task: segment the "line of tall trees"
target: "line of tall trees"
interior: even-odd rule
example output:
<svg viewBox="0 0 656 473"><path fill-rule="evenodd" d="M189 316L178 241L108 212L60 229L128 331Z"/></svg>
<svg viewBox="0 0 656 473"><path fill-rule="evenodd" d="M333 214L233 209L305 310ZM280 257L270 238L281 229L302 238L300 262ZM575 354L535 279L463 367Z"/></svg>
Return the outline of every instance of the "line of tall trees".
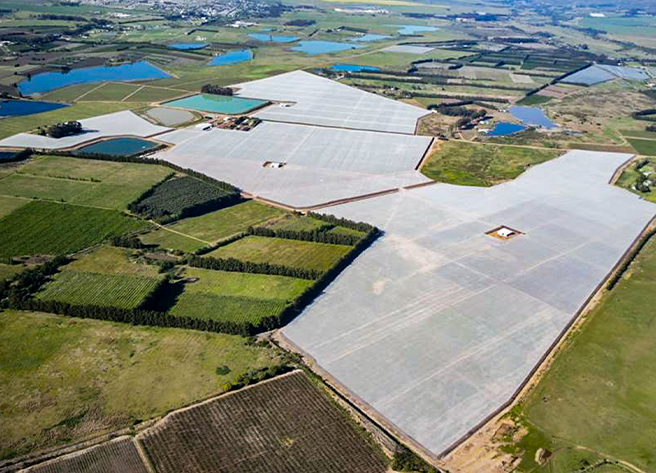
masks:
<svg viewBox="0 0 656 473"><path fill-rule="evenodd" d="M234 258L219 258L206 256L202 257L192 255L187 259L187 263L191 266L206 269L235 272L284 276L293 277L301 279L314 280L320 277L321 273L319 271L268 263L245 262Z"/></svg>
<svg viewBox="0 0 656 473"><path fill-rule="evenodd" d="M312 231L298 230L290 230L282 229L276 230L264 227L248 227L248 234L257 236L270 237L313 242L354 246L361 238L361 236L348 234L330 233L328 231L336 227L330 224L326 224Z"/></svg>

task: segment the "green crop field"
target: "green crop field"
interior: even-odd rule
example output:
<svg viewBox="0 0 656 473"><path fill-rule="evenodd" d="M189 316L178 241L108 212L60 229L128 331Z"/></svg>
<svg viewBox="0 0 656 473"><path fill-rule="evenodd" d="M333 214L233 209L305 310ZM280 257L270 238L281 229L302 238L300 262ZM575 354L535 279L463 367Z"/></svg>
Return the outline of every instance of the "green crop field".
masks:
<svg viewBox="0 0 656 473"><path fill-rule="evenodd" d="M54 276L54 280L46 284L42 291L37 294L37 298L41 300L62 302L77 305L90 305L131 309L139 307L158 285L161 278L107 274L84 273L73 271L65 271Z"/></svg>
<svg viewBox="0 0 656 473"><path fill-rule="evenodd" d="M461 185L482 186L490 186L505 181L516 178L529 167L557 157L562 153L556 150L544 150L506 146L488 145L451 141L440 144L438 149L427 160L421 171L425 175L435 181Z"/></svg>
<svg viewBox="0 0 656 473"><path fill-rule="evenodd" d="M74 102L77 98L98 87L97 83L76 85L54 90L43 95L42 98L47 101Z"/></svg>
<svg viewBox="0 0 656 473"><path fill-rule="evenodd" d="M288 214L283 217L269 223L270 224L262 225L273 230L307 231L313 231L327 224L320 220L311 217L292 214Z"/></svg>
<svg viewBox="0 0 656 473"><path fill-rule="evenodd" d="M30 201L26 199L8 197L4 196L0 196L0 218L1 218L10 213L14 210L28 203Z"/></svg>
<svg viewBox="0 0 656 473"><path fill-rule="evenodd" d="M126 102L142 102L146 103L167 101L190 93L188 91L151 87L145 87L126 99Z"/></svg>
<svg viewBox="0 0 656 473"><path fill-rule="evenodd" d="M16 275L25 270L25 266L21 265L13 265L0 263L0 281L4 281L12 278Z"/></svg>
<svg viewBox="0 0 656 473"><path fill-rule="evenodd" d="M4 178L0 187L0 194L55 200L84 205L123 210L144 192L172 172L165 167L146 164L122 163L75 158L42 156L31 159L16 172Z"/></svg>
<svg viewBox="0 0 656 473"><path fill-rule="evenodd" d="M326 271L351 249L347 246L292 240L254 236L249 236L211 252L207 256L222 258L235 258L239 260L257 263L268 263L319 271Z"/></svg>
<svg viewBox="0 0 656 473"><path fill-rule="evenodd" d="M587 461L610 457L628 462L636 467L628 471L656 471L656 379L653 375L653 367L656 363L656 351L652 348L656 337L656 312L651 309L656 303L656 240L652 239L638 256L621 282L605 295L583 326L557 356L552 366L515 413L529 429L529 434L513 448L524 451L521 471L560 472L581 471ZM535 451L541 447L554 452L554 458L541 468L536 468ZM597 455L580 450L578 446L596 451Z"/></svg>
<svg viewBox="0 0 656 473"><path fill-rule="evenodd" d="M144 243L148 245L157 245L162 248L168 250L174 250L186 252L193 252L207 245L210 242L204 242L170 231L165 228L158 228L158 229L140 236L139 239Z"/></svg>
<svg viewBox="0 0 656 473"><path fill-rule="evenodd" d="M246 322L257 324L265 317L278 315L286 305L285 301L257 299L243 297L221 296L213 294L196 292L198 293L183 293L177 301L175 306L169 311L172 316L209 320L214 320L239 323Z"/></svg>
<svg viewBox="0 0 656 473"><path fill-rule="evenodd" d="M656 140L656 132L653 132L645 130L618 130L622 135L626 137L632 137L648 139Z"/></svg>
<svg viewBox="0 0 656 473"><path fill-rule="evenodd" d="M60 122L74 120L79 120L124 110L137 108L143 105L124 102L125 103L79 103L72 106L34 115L4 118L0 130L0 140L18 133L31 131L44 126L49 126Z"/></svg>
<svg viewBox="0 0 656 473"><path fill-rule="evenodd" d="M95 101L118 102L122 101L124 98L138 90L140 86L138 85L126 83L116 83L106 82L101 86L94 89L89 93L80 98L80 101Z"/></svg>
<svg viewBox="0 0 656 473"><path fill-rule="evenodd" d="M221 392L224 384L234 382L248 370L269 367L281 363L278 355L270 349L247 344L243 337L176 329L147 327L26 312L0 312L0 433L0 460L40 449L54 447L130 426L137 420L145 420ZM228 371L217 372L217 367L228 366Z"/></svg>
<svg viewBox="0 0 656 473"><path fill-rule="evenodd" d="M250 226L255 226L271 219L286 214L283 210L251 200L233 206L197 217L185 219L168 226L173 230L209 242L217 241L244 231Z"/></svg>
<svg viewBox="0 0 656 473"><path fill-rule="evenodd" d="M91 208L41 201L34 201L15 210L0 220L0 233L3 237L0 241L0 257L41 254L63 254L77 251L112 237L148 228L148 223L129 217L117 211Z"/></svg>
<svg viewBox="0 0 656 473"><path fill-rule="evenodd" d="M185 292L194 293L209 293L224 296L246 297L258 299L291 301L312 285L313 281L306 280L283 276L218 271L189 267L184 270L183 276L187 278L197 278L197 281L185 284Z"/></svg>
<svg viewBox="0 0 656 473"><path fill-rule="evenodd" d="M360 231L354 230L349 228L341 227L337 226L339 227L335 227L328 231L329 232L327 233L348 235L361 237L365 236L365 233Z"/></svg>
<svg viewBox="0 0 656 473"><path fill-rule="evenodd" d="M656 156L656 140L647 140L643 139L627 138L627 140L636 151L640 155L652 156Z"/></svg>
<svg viewBox="0 0 656 473"><path fill-rule="evenodd" d="M66 265L61 269L66 272L69 271L88 273L122 275L149 277L158 278L159 268L154 265L139 263L133 260L133 252L127 249L112 246L104 245Z"/></svg>

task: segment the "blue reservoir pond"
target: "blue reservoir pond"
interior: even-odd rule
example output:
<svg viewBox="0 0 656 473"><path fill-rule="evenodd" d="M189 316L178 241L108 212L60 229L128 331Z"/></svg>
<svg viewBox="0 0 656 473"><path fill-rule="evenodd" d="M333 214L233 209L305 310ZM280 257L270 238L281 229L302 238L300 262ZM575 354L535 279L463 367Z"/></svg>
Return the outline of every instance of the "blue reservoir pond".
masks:
<svg viewBox="0 0 656 473"><path fill-rule="evenodd" d="M167 106L194 110L196 111L225 114L239 114L246 113L252 110L268 103L264 100L250 99L233 96L225 96L209 94L199 94L192 96L166 103Z"/></svg>
<svg viewBox="0 0 656 473"><path fill-rule="evenodd" d="M209 63L210 66L223 65L227 65L236 64L249 61L253 59L253 54L252 50L248 49L243 49L245 50L232 51L219 55L215 56Z"/></svg>
<svg viewBox="0 0 656 473"><path fill-rule="evenodd" d="M408 35L414 35L419 33L436 31L440 28L434 26L412 25L387 25L389 26L398 27L398 34L407 36Z"/></svg>
<svg viewBox="0 0 656 473"><path fill-rule="evenodd" d="M96 153L114 156L129 156L145 152L152 149L156 148L158 144L145 140L137 138L117 138L103 141L86 146L79 149L79 153Z"/></svg>
<svg viewBox="0 0 656 473"><path fill-rule="evenodd" d="M38 93L43 93L67 86L108 81L123 81L121 82L155 79L171 78L170 75L146 61L136 62L136 63L114 66L98 66L71 70L67 72L46 72L38 74L21 82L18 86L19 91L26 96Z"/></svg>
<svg viewBox="0 0 656 473"><path fill-rule="evenodd" d="M353 41L362 42L369 42L378 41L384 39L388 39L393 38L390 36L370 33L368 33L353 39Z"/></svg>
<svg viewBox="0 0 656 473"><path fill-rule="evenodd" d="M66 107L68 106L64 104L46 102L19 100L2 100L0 103L0 117L22 116L36 114L50 111Z"/></svg>
<svg viewBox="0 0 656 473"><path fill-rule="evenodd" d="M332 70L343 72L376 72L380 70L378 67L373 66L369 66L349 64L338 64L331 66Z"/></svg>
<svg viewBox="0 0 656 473"><path fill-rule="evenodd" d="M519 106L512 106L509 110L512 115L523 122L524 124L533 126L542 127L549 129L554 129L557 125L548 118L543 110L537 107Z"/></svg>
<svg viewBox="0 0 656 473"><path fill-rule="evenodd" d="M495 127L486 135L491 137L506 136L525 130L526 128L525 126L512 123L508 122L500 122L495 125Z"/></svg>
<svg viewBox="0 0 656 473"><path fill-rule="evenodd" d="M255 39L262 42L284 43L288 43L292 42L297 41L301 38L297 36L276 35L261 33L249 33L248 37Z"/></svg>
<svg viewBox="0 0 656 473"><path fill-rule="evenodd" d="M198 50L206 48L209 45L206 43L191 42L193 43L177 43L168 45L169 49L184 50Z"/></svg>
<svg viewBox="0 0 656 473"><path fill-rule="evenodd" d="M297 45L290 49L293 51L302 52L310 56L321 54L337 52L354 49L359 49L363 47L358 45L353 44L336 42L315 40L311 40L307 41L302 41Z"/></svg>

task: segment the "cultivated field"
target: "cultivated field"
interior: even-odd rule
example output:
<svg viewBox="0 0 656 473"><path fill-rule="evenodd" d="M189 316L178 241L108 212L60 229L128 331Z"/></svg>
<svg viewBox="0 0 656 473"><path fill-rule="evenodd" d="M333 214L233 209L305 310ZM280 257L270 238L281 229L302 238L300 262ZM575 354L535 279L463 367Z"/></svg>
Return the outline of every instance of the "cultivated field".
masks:
<svg viewBox="0 0 656 473"><path fill-rule="evenodd" d="M0 242L0 257L41 254L53 255L71 253L82 249L112 237L148 228L148 223L129 217L117 211L75 206L43 201L34 201L15 210L0 220L0 232L3 236Z"/></svg>
<svg viewBox="0 0 656 473"><path fill-rule="evenodd" d="M560 155L560 151L489 145L450 141L439 144L437 150L428 158L422 169L422 173L435 181L461 185L480 186L489 186L516 178L529 167L554 158Z"/></svg>
<svg viewBox="0 0 656 473"><path fill-rule="evenodd" d="M169 228L181 233L209 242L214 242L247 230L248 226L255 226L273 218L283 215L285 212L277 208L262 204L253 200L245 202L197 217L188 218L170 225Z"/></svg>
<svg viewBox="0 0 656 473"><path fill-rule="evenodd" d="M652 156L656 156L656 140L648 140L644 139L628 138L627 140L636 151L640 155Z"/></svg>
<svg viewBox="0 0 656 473"><path fill-rule="evenodd" d="M153 265L137 263L133 258L133 251L112 246L105 245L85 255L66 265L61 270L68 271L87 273L149 277L158 277L158 267Z"/></svg>
<svg viewBox="0 0 656 473"><path fill-rule="evenodd" d="M161 278L88 273L73 271L66 271L55 276L53 281L46 284L43 290L36 295L38 300L62 302L74 305L87 305L133 309L138 308L160 283Z"/></svg>
<svg viewBox="0 0 656 473"><path fill-rule="evenodd" d="M207 256L219 258L235 258L242 261L258 263L267 263L319 271L326 271L352 248L342 245L326 244L285 239L254 236L248 236L235 242L212 251Z"/></svg>
<svg viewBox="0 0 656 473"><path fill-rule="evenodd" d="M92 473L96 472L111 473L148 473L149 471L144 464L131 437L122 437L106 443L55 460L24 470L30 473Z"/></svg>
<svg viewBox="0 0 656 473"><path fill-rule="evenodd" d="M287 304L285 301L242 297L222 296L210 293L198 292L189 292L181 295L169 312L172 316L196 319L238 323L249 323L256 325L266 317L275 317L282 311Z"/></svg>
<svg viewBox="0 0 656 473"><path fill-rule="evenodd" d="M0 313L0 408L3 414L0 418L0 460L28 452L81 440L86 437L129 426L138 420L144 420L222 391L222 385L234 382L248 370L270 367L281 362L276 354L268 349L250 345L241 337L184 330L139 326L26 312L6 311ZM230 368L217 373L217 366Z"/></svg>
<svg viewBox="0 0 656 473"><path fill-rule="evenodd" d="M626 461L643 471L654 471L656 467L656 453L653 448L656 443L656 391L651 370L656 361L656 354L652 348L656 330L653 311L644 309L656 303L656 243L653 239L642 251L629 269L629 274L611 291L605 295L601 302L591 313L587 322L555 360L552 366L516 412L522 425L526 425L530 434L514 448L523 455L524 471L575 471L585 466L587 461L592 463L607 458ZM534 458L537 448L545 448L554 453L554 458L545 467L535 470ZM580 450L578 446L598 452L594 454Z"/></svg>
<svg viewBox="0 0 656 473"><path fill-rule="evenodd" d="M14 210L28 203L30 201L26 199L15 198L3 196L0 196L0 218L1 218L10 213Z"/></svg>
<svg viewBox="0 0 656 473"><path fill-rule="evenodd" d="M37 156L15 170L14 173L4 178L0 187L0 194L4 195L57 200L82 205L107 208L124 209L150 187L164 179L171 171L163 167L145 164L123 163L51 156Z"/></svg>
<svg viewBox="0 0 656 473"><path fill-rule="evenodd" d="M144 244L151 245L157 245L166 250L176 250L186 252L192 252L206 246L209 242L200 241L168 230L165 228L160 228L140 236L139 238Z"/></svg>
<svg viewBox="0 0 656 473"><path fill-rule="evenodd" d="M327 399L302 372L295 372L170 415L157 425L138 437L159 473L241 472L318 473L384 473L387 469L383 454L369 443L343 412Z"/></svg>

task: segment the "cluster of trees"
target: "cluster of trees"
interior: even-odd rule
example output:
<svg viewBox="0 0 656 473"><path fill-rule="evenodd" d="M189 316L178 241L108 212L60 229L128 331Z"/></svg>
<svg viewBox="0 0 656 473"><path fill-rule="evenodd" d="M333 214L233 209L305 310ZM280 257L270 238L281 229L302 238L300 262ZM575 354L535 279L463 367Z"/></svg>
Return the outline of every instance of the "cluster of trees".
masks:
<svg viewBox="0 0 656 473"><path fill-rule="evenodd" d="M286 230L282 229L278 230L262 227L248 227L248 234L266 237L272 237L295 240L344 245L353 246L361 239L361 236L356 235L333 233L327 232L336 227L331 224L326 224L312 231L298 230Z"/></svg>
<svg viewBox="0 0 656 473"><path fill-rule="evenodd" d="M487 114L486 110L482 109L475 110L473 109L469 109L463 106L455 106L447 104L432 104L427 107L429 110L433 110L437 111L443 115L454 117L458 116L473 120L485 117Z"/></svg>
<svg viewBox="0 0 656 473"><path fill-rule="evenodd" d="M70 262L70 259L64 256L59 256L45 263L20 273L12 279L0 282L0 301L6 298L10 301L18 301L26 299L36 292L48 281L50 276L56 273L60 267Z"/></svg>
<svg viewBox="0 0 656 473"><path fill-rule="evenodd" d="M656 125L649 125L646 127L646 131L652 132L656 132Z"/></svg>
<svg viewBox="0 0 656 473"><path fill-rule="evenodd" d="M268 263L261 263L247 262L232 258L201 257L194 255L187 258L187 263L191 266L206 269L235 272L274 275L293 277L301 279L312 280L319 278L321 274L319 271L274 264Z"/></svg>
<svg viewBox="0 0 656 473"><path fill-rule="evenodd" d="M136 236L130 236L122 235L120 236L116 236L111 240L111 244L114 246L126 248L131 249L143 249L148 247Z"/></svg>
<svg viewBox="0 0 656 473"><path fill-rule="evenodd" d="M241 196L235 192L228 192L214 185L189 176L174 178L170 174L166 179L149 189L127 206L129 210L151 219L155 219L162 223L166 223L183 218L200 215L232 205L241 200Z"/></svg>
<svg viewBox="0 0 656 473"><path fill-rule="evenodd" d="M265 380L273 378L291 371L295 369L293 366L287 365L278 365L266 368L252 369L239 376L235 382L229 383L223 387L225 391L237 390L250 385L258 383Z"/></svg>
<svg viewBox="0 0 656 473"><path fill-rule="evenodd" d="M223 87L216 85L210 84L206 84L201 87L201 93L226 96L234 96L234 90L229 87Z"/></svg>
<svg viewBox="0 0 656 473"><path fill-rule="evenodd" d="M395 471L425 473L439 473L436 469L419 457L413 452L404 446L398 445L394 454L391 467Z"/></svg>
<svg viewBox="0 0 656 473"><path fill-rule="evenodd" d="M316 20L298 19L293 19L295 20L288 21L283 24L286 26L292 26L305 27L310 26L316 24Z"/></svg>
<svg viewBox="0 0 656 473"><path fill-rule="evenodd" d="M73 135L81 133L83 130L82 124L77 121L70 121L66 122L63 122L52 125L44 129L45 128L39 128L39 134L45 136L49 136L53 138L59 138Z"/></svg>

